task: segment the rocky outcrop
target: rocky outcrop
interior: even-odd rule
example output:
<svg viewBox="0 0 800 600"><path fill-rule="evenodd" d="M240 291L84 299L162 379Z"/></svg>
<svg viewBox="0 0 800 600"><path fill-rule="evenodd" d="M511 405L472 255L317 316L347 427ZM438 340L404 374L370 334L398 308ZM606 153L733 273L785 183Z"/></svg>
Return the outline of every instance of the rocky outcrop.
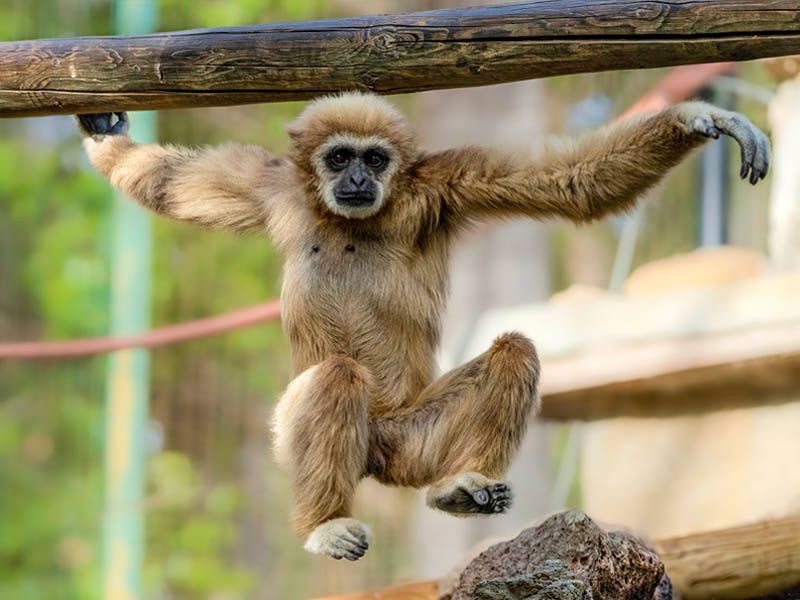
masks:
<svg viewBox="0 0 800 600"><path fill-rule="evenodd" d="M672 589L659 556L636 536L622 532L605 532L582 512L571 511L553 515L538 526L524 530L514 539L496 544L478 555L461 573L450 590L442 590L440 598L447 600L672 600Z"/></svg>

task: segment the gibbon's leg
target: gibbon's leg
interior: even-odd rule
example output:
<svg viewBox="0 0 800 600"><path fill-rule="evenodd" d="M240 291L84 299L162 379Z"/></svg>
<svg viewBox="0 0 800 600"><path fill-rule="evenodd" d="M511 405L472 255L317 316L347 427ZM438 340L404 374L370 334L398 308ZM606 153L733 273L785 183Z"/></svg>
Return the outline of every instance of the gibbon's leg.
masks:
<svg viewBox="0 0 800 600"><path fill-rule="evenodd" d="M325 554L337 559L356 560L365 554L371 539L371 532L366 525L350 517L351 503L356 486L366 470L368 435L367 407L370 381L368 371L351 359L342 357L332 357L305 371L291 383L278 403L273 423L275 456L279 463L290 469L293 487L293 521L298 533L307 537L304 548L312 553Z"/></svg>
<svg viewBox="0 0 800 600"><path fill-rule="evenodd" d="M497 479L503 476L525 433L531 412L538 409L537 387L539 376L539 362L533 343L520 333L508 333L496 339L488 351L443 376L424 390L408 414L376 422L370 466L377 466L375 477L386 482L419 487L432 484L426 498L430 507L461 515L504 512L511 504L511 487Z"/></svg>

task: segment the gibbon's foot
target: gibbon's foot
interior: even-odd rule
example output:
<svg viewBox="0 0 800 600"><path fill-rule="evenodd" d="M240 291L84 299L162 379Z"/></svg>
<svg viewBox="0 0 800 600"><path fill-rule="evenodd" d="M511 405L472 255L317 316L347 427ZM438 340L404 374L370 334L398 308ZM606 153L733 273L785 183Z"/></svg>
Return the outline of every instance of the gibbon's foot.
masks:
<svg viewBox="0 0 800 600"><path fill-rule="evenodd" d="M309 536L304 544L304 548L311 553L328 555L337 560L344 558L351 561L355 561L363 557L372 539L372 533L367 525L355 519L349 518L337 518L326 522L318 526Z"/></svg>
<svg viewBox="0 0 800 600"><path fill-rule="evenodd" d="M127 113L123 112L107 113L85 114L77 116L80 126L85 133L92 136L115 135L122 135L127 133L129 124ZM117 121L113 122L113 115L117 116Z"/></svg>
<svg viewBox="0 0 800 600"><path fill-rule="evenodd" d="M765 134L741 114L723 110L707 105L699 103L689 103L683 106L682 116L686 125L694 132L709 138L717 139L722 135L727 135L734 138L740 146L741 152L741 161L740 178L745 179L749 177L750 183L754 185L766 176L770 162L770 144Z"/></svg>
<svg viewBox="0 0 800 600"><path fill-rule="evenodd" d="M512 503L512 494L509 484L489 480L478 473L465 473L443 484L432 486L428 493L428 502L430 506L449 513L461 515L480 514L498 514L506 512Z"/></svg>

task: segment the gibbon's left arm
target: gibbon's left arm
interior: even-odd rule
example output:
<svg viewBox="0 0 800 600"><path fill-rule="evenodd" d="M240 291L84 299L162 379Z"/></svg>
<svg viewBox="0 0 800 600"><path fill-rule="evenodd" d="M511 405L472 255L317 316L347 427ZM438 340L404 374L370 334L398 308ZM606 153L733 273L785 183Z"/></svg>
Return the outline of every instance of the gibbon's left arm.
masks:
<svg viewBox="0 0 800 600"><path fill-rule="evenodd" d="M769 142L764 134L741 115L700 102L687 102L654 114L627 119L604 128L564 149L546 154L541 160L531 160L507 153L471 147L448 150L423 157L416 169L429 197L440 198L438 223L455 227L494 216L563 217L578 223L593 221L630 208L641 194L656 183L689 152L709 139L725 135L733 137L741 145L742 167L739 175L755 183L766 175L770 158Z"/></svg>
<svg viewBox="0 0 800 600"><path fill-rule="evenodd" d="M286 162L276 158L260 147L233 144L201 149L135 143L127 136L128 120L125 113L117 113L118 121L112 124L112 113L78 115L79 125L85 136L84 144L91 163L117 187L146 208L174 219L194 222L207 227L242 231L266 226L269 219L270 202L279 183L286 180Z"/></svg>

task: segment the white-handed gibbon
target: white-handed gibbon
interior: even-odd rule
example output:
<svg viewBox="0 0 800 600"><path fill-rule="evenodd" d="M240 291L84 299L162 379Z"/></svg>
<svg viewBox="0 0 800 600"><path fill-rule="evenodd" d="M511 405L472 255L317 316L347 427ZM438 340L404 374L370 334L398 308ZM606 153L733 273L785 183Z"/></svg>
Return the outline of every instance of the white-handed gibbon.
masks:
<svg viewBox="0 0 800 600"><path fill-rule="evenodd" d="M742 149L742 176L755 183L766 175L769 161L768 139L743 116L699 102L684 103L663 111L618 122L535 161L525 153L468 146L433 153L419 149L407 120L386 100L364 93L346 93L313 101L288 128L292 148L287 158L275 157L260 147L235 145L199 149L136 144L126 136L126 114L79 115L89 159L112 183L144 206L162 215L210 227L259 231L270 236L285 257L282 303L283 328L291 344L295 376L278 403L273 425L277 462L289 468L293 482L294 522L309 551L354 561L364 555L372 536L367 525L351 517L351 501L359 479L370 476L385 484L428 488L428 505L458 515L503 513L511 503L510 487L501 480L538 405L539 362L532 341L514 331L499 337L485 353L436 379L434 361L448 285L448 256L452 243L470 224L487 219L563 217L581 224L632 208L637 198L694 148L725 133L736 139Z"/></svg>

